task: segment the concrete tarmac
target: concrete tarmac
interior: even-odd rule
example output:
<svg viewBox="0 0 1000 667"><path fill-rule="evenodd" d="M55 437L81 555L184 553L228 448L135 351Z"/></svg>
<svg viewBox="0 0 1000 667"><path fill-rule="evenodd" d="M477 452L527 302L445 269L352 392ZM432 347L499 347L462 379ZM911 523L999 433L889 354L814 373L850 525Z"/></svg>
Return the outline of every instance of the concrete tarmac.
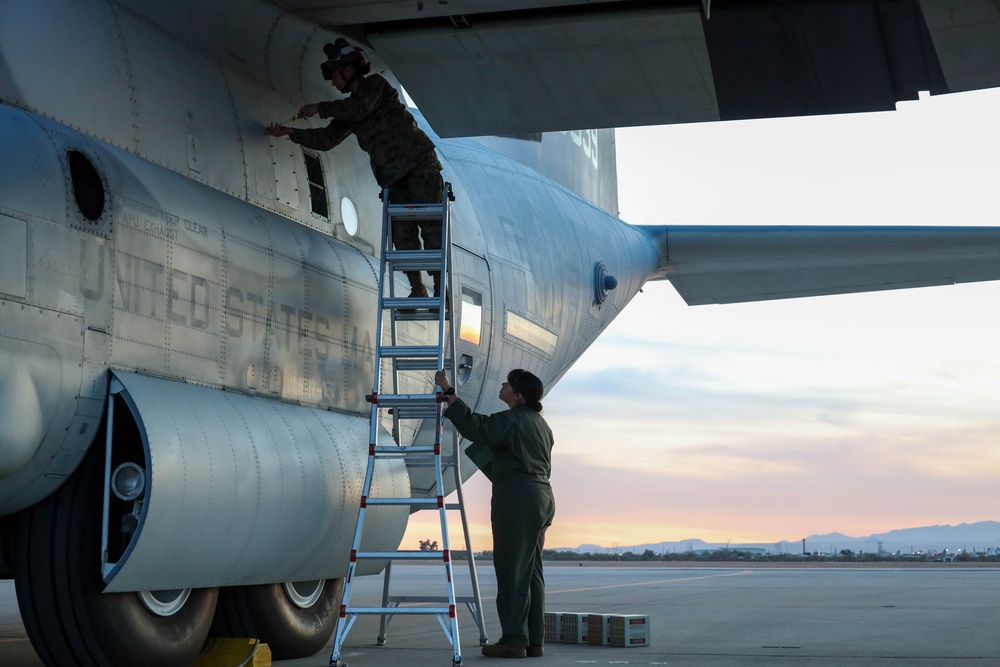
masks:
<svg viewBox="0 0 1000 667"><path fill-rule="evenodd" d="M747 567L609 566L550 564L546 566L547 610L625 614L648 614L651 618L651 644L643 648L613 648L566 644L547 644L544 657L519 664L564 667L619 665L690 665L696 667L767 665L812 666L1000 666L1000 568L979 568L948 564L924 567ZM347 637L342 658L350 667L405 666L410 667L451 667L453 652L434 616L397 616L389 625L386 645L377 647L378 617L360 617ZM28 642L17 611L12 582L0 582L0 665L7 667L41 667ZM392 594L439 595L444 589L436 567L404 564L396 567L392 577ZM496 664L498 660L481 657L479 631L466 608L459 610L463 664ZM490 562L480 564L479 573L490 642L500 636L495 607L495 582ZM352 604L378 606L382 576L357 579ZM326 667L331 646L311 658L274 662L275 667ZM463 563L456 563L458 595L469 595L469 577Z"/></svg>

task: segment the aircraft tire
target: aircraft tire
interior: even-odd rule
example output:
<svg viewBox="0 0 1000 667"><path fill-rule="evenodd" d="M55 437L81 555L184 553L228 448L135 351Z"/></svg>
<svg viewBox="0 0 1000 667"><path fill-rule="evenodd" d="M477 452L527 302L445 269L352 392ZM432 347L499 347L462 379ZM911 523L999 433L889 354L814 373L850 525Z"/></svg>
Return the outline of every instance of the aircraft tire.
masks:
<svg viewBox="0 0 1000 667"><path fill-rule="evenodd" d="M100 575L100 550L102 511L101 487L103 479L102 453L99 448L89 453L79 468L54 494L21 514L16 531L14 563L16 593L27 633L41 660L49 667L175 667L191 663L199 653L209 631L218 596L218 589L193 589L183 606L167 617L151 613L136 593L101 594L103 586Z"/></svg>
<svg viewBox="0 0 1000 667"><path fill-rule="evenodd" d="M226 588L221 591L212 635L259 638L263 642L267 643L275 661L313 656L327 644L335 628L343 593L343 579L332 579L321 582L322 590L305 602L296 603L290 596L284 583Z"/></svg>

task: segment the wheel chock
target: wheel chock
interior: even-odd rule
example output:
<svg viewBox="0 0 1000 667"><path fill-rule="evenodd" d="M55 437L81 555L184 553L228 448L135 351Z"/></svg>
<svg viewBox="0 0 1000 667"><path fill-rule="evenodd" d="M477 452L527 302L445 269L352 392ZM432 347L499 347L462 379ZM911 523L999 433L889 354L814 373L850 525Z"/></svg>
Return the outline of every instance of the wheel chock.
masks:
<svg viewBox="0 0 1000 667"><path fill-rule="evenodd" d="M201 652L193 663L193 667L271 667L272 661L271 651L266 643L261 643L258 639L238 638L208 638Z"/></svg>

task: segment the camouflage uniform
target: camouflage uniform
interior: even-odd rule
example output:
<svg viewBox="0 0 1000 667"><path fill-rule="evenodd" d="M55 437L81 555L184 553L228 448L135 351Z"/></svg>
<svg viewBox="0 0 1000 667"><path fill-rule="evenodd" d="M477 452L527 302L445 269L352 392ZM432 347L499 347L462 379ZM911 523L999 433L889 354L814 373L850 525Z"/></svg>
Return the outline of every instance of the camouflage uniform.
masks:
<svg viewBox="0 0 1000 667"><path fill-rule="evenodd" d="M549 481L553 435L544 418L527 405L486 416L475 413L460 399L456 399L444 413L464 438L490 448L493 489L491 505L491 519L494 541L494 563L497 581L497 608L503 634L498 643L518 646L543 645L545 592L542 558L545 532L555 516L555 503Z"/></svg>
<svg viewBox="0 0 1000 667"><path fill-rule="evenodd" d="M353 133L360 147L369 155L373 174L381 186L390 188L390 200L394 203L441 203L443 184L440 165L433 143L417 125L413 117L399 99L397 92L384 77L374 74L361 79L358 90L345 99L319 103L319 117L333 119L325 128L293 130L288 136L291 140L308 148L325 151L335 147ZM419 249L418 222L400 221L393 224L393 243L397 249ZM441 223L421 222L419 228L426 248L441 248ZM412 286L423 288L418 272L407 273ZM439 277L433 273L436 291Z"/></svg>

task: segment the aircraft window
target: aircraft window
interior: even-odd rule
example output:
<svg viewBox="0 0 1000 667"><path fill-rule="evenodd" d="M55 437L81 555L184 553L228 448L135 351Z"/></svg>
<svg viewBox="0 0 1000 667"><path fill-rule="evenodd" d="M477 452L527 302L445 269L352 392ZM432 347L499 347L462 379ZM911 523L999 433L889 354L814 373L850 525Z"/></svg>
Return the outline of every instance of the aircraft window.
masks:
<svg viewBox="0 0 1000 667"><path fill-rule="evenodd" d="M353 237L358 233L359 227L359 220L356 208L351 198L344 196L341 201L341 214L344 227L348 234Z"/></svg>
<svg viewBox="0 0 1000 667"><path fill-rule="evenodd" d="M105 205L105 193L103 183L97 170L87 156L77 150L71 150L67 152L71 179L75 200L80 211L87 220L94 221L98 220L103 214Z"/></svg>
<svg viewBox="0 0 1000 667"><path fill-rule="evenodd" d="M329 210L326 191L325 181L323 173L322 164L318 156L304 152L311 207L312 212L325 218L329 218Z"/></svg>
<svg viewBox="0 0 1000 667"><path fill-rule="evenodd" d="M461 292L460 338L475 345L479 345L481 341L483 308L482 303L482 294L463 285Z"/></svg>
<svg viewBox="0 0 1000 667"><path fill-rule="evenodd" d="M506 334L533 347L546 354L551 355L555 353L558 336L554 333L535 323L508 310L506 316L505 330Z"/></svg>

